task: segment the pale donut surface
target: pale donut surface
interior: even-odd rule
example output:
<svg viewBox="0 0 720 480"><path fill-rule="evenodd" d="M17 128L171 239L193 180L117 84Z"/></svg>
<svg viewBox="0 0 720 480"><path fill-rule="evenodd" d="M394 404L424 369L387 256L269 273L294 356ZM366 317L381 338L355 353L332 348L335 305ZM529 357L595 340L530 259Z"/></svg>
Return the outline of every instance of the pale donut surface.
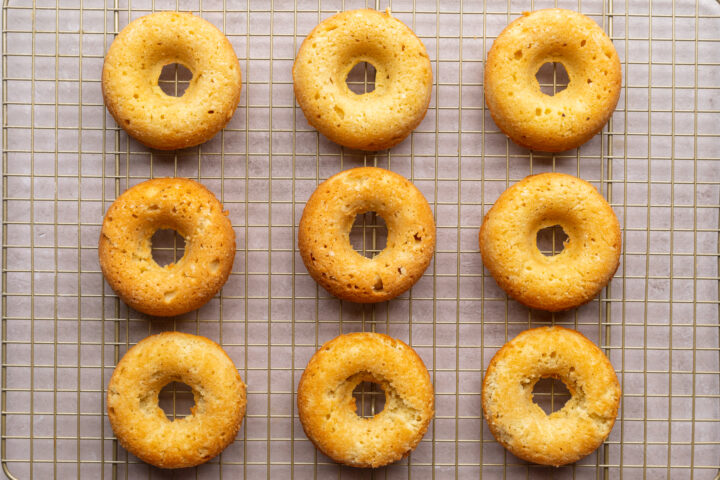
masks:
<svg viewBox="0 0 720 480"><path fill-rule="evenodd" d="M496 353L488 367L483 383L482 398L484 416L496 440L520 459L545 465L561 466L577 461L597 449L610 433L615 421L621 395L621 389L611 363L596 345L578 332L560 327L542 327L524 331L506 344ZM562 380L572 396L562 408L548 415L533 400L533 388L540 379L549 377Z"/></svg>
<svg viewBox="0 0 720 480"><path fill-rule="evenodd" d="M433 388L428 371L420 358L413 349L401 341L379 333L353 333L340 336L324 344L311 359L300 380L297 396L299 417L305 431L311 441L324 453L336 461L355 467L380 467L405 457L414 449L423 437L434 414L434 399ZM384 409L372 418L362 418L356 414L357 406L352 394L355 387L363 381L377 382L385 392L386 398Z"/></svg>
<svg viewBox="0 0 720 480"><path fill-rule="evenodd" d="M373 151L389 148L401 142L423 120L429 104L432 87L432 71L430 61L424 45L407 26L387 13L366 9L341 12L321 22L302 43L293 66L294 89L297 100L309 123L332 141L350 148ZM352 68L360 62L366 62L376 67L375 87L372 92L357 94L348 88L346 80Z"/></svg>
<svg viewBox="0 0 720 480"><path fill-rule="evenodd" d="M502 131L521 146L542 151L555 152L571 149L583 144L601 130L614 110L619 97L622 77L620 61L612 42L597 23L580 13L562 9L545 9L525 14L508 25L493 43L487 57L484 77L485 99L493 119ZM551 96L542 92L535 75L545 62L560 62L565 67L569 80L567 88Z"/></svg>
<svg viewBox="0 0 720 480"><path fill-rule="evenodd" d="M160 178L143 182L127 190L109 207L103 222L99 243L99 255L101 270L113 290L132 308L151 315L162 316L179 315L201 307L220 290L230 274L235 254L235 235L227 215L217 198L201 184L186 178ZM185 239L185 254L180 260L162 267L153 260L151 240L154 233L161 229L174 229Z"/></svg>
<svg viewBox="0 0 720 480"><path fill-rule="evenodd" d="M596 189L589 183L576 177L559 173L546 173L527 177L504 191L485 216L479 235L479 244L483 262L501 288L518 301L530 307L550 311L559 311L579 306L593 299L610 280L619 266L622 239L619 222L612 209ZM568 237L561 252L553 256L544 256L536 246L538 230L560 224Z"/></svg>
<svg viewBox="0 0 720 480"><path fill-rule="evenodd" d="M432 259L435 243L435 226L432 210L421 192L405 178L388 170L374 167L361 167L340 172L319 185L306 204L299 226L298 245L304 263L310 274L320 285L339 298L361 303L379 302L391 299L410 288L422 275ZM370 260L353 249L349 237L355 216L373 210L385 220L388 234L385 249Z"/></svg>
<svg viewBox="0 0 720 480"><path fill-rule="evenodd" d="M106 106L116 121L128 134L149 147L164 150L178 149L197 145L208 140L224 127L231 118L239 102L241 87L241 72L238 60L228 39L212 23L189 13L159 12L135 19L121 31L111 45L104 62L102 77L102 90ZM165 94L157 83L164 65L179 63L191 71L193 76L183 96L176 97Z"/></svg>
<svg viewBox="0 0 720 480"><path fill-rule="evenodd" d="M121 445L143 461L162 468L181 468L194 466L205 462L217 455L235 439L246 411L246 388L232 361L218 344L204 337L177 332L164 332L144 339L128 350L116 367L108 385L107 406L109 421ZM173 381L181 382L191 387L195 402L190 415L170 421L158 404L159 393L165 385Z"/></svg>

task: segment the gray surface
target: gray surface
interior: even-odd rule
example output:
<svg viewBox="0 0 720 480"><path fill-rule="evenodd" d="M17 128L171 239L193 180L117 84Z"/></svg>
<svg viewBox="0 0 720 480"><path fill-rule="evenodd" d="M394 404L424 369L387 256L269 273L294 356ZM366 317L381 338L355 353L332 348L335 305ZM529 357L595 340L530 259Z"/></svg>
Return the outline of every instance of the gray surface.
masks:
<svg viewBox="0 0 720 480"><path fill-rule="evenodd" d="M14 1L5 10L4 186L3 297L3 454L4 466L18 477L170 477L128 455L115 441L104 413L103 392L117 360L131 344L154 332L175 329L206 335L222 343L249 385L248 414L237 440L219 457L196 470L176 472L181 478L229 476L370 477L373 472L339 467L314 449L299 426L293 393L305 364L320 344L342 332L369 330L389 333L412 344L430 369L436 389L437 417L412 457L374 473L382 477L508 476L608 478L713 478L720 463L720 346L718 336L718 208L720 193L718 94L720 90L720 6L714 2L601 2L556 2L590 15L610 33L623 63L623 92L610 126L580 149L553 156L531 153L509 142L496 128L483 104L482 61L495 36L524 10L553 6L554 2L392 2L394 14L413 28L428 48L436 82L428 115L413 135L396 148L373 155L343 150L311 129L294 102L290 70L296 49L312 26L335 11L365 5L355 2L311 2L270 7L265 2L235 3L223 14L221 1L202 1L202 15L227 33L241 61L244 83L240 106L225 132L198 148L169 153L151 152L127 137L104 110L99 81L103 56L116 31L129 21L125 2L116 11L99 0L85 0L82 13L73 2L37 1L35 12ZM477 249L477 233L484 213L507 186L531 173L555 170L575 174L596 184L612 203L625 232L622 265L607 291L586 307L558 315L528 310L506 297L484 270ZM522 330L552 322L576 328L606 349L625 391L619 419L606 445L576 465L558 470L527 465L503 451L482 421L479 393L483 371L497 348ZM236 231L238 248L232 275L220 296L196 312L171 320L152 319L130 311L115 297L99 273L96 245L103 214L119 193L150 176L188 176L200 180L224 202ZM386 304L363 306L336 301L310 279L296 251L295 231L305 201L318 183L339 170L366 164L387 167L412 179L430 201L439 224L437 254L425 277L408 293ZM133 1L131 19L148 13L152 3ZM372 250L370 228L364 244L359 230L352 235L359 249ZM177 413L189 408L187 393L178 393ZM155 10L176 9L176 2L154 2ZM179 9L199 11L197 2L178 2ZM158 242L172 255L172 237ZM172 392L162 400L167 412L172 410Z"/></svg>

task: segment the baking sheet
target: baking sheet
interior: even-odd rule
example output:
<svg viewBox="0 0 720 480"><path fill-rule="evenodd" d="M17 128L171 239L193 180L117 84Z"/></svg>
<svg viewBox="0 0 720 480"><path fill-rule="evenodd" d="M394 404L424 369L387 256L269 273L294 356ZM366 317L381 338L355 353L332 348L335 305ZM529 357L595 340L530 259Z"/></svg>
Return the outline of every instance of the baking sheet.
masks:
<svg viewBox="0 0 720 480"><path fill-rule="evenodd" d="M720 90L720 6L715 2L510 1L506 2L396 1L367 5L381 10L388 6L421 37L432 60L435 83L429 113L410 138L391 150L369 155L340 148L309 127L293 98L291 65L303 37L321 20L340 10L367 6L364 2L321 2L121 1L81 1L8 2L3 11L3 254L2 465L15 478L60 476L94 478L260 476L273 477L513 477L714 478L720 467L720 340L718 336L718 208L720 201L718 94ZM579 150L553 155L530 152L513 144L496 128L483 104L482 62L495 36L523 11L553 6L572 8L592 17L610 34L623 63L623 90L611 124ZM599 298L579 309L555 315L529 310L506 298L481 264L476 237L483 215L505 188L528 174L546 171L570 172L594 183L609 200L623 225L624 253L615 279ZM228 34L244 71L241 104L225 131L199 147L168 153L150 151L120 131L103 106L99 80L104 53L117 32L133 18L163 9L193 10ZM527 465L498 446L483 421L479 395L484 369L497 348L522 330L553 323L578 329L605 349L618 373L624 391L619 418L605 446L573 466L556 469ZM205 335L223 344L248 385L248 414L236 441L219 457L198 468L171 473L148 467L118 446L107 421L103 399L112 368L128 347L151 333L172 329ZM97 240L104 212L121 191L150 177L185 176L199 180L217 195L228 209L238 240L233 272L221 294L200 310L169 320L151 318L125 308L103 280L97 261ZM362 165L384 166L411 179L429 199L438 224L437 254L424 277L412 290L389 303L357 305L333 299L309 277L296 250L296 230L304 203L319 182L340 170ZM410 343L428 365L436 390L436 418L412 456L375 472L342 468L315 450L298 422L294 393L305 364L319 345L341 333L366 330L387 333ZM357 249L371 253L381 247L383 234L372 215L364 215L352 234ZM187 413L191 402L187 389L164 390L162 404L169 415ZM181 241L169 234L155 239L159 258L179 258ZM541 404L559 406L568 396L547 380L536 397ZM540 78L548 91L567 80L547 67ZM170 68L161 80L171 91L175 88L176 72ZM350 80L365 89L366 72L360 68ZM552 249L552 239L545 236L543 248ZM359 400L371 404L377 392Z"/></svg>

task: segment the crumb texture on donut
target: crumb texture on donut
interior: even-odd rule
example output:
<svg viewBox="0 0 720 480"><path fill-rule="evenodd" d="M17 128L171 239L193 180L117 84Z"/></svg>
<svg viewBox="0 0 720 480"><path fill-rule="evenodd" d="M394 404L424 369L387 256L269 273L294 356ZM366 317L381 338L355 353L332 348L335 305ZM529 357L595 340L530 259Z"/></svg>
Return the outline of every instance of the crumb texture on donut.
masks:
<svg viewBox="0 0 720 480"><path fill-rule="evenodd" d="M560 327L542 327L524 331L501 348L492 359L483 382L482 397L484 415L490 429L498 442L519 458L539 464L559 466L574 462L596 450L609 434L616 419L621 393L617 377L608 358L595 344L576 331ZM533 388L540 378L562 379L572 396L562 408L548 415L533 400Z"/></svg>
<svg viewBox="0 0 720 480"><path fill-rule="evenodd" d="M162 468L184 468L204 463L218 454L234 441L246 411L246 388L232 361L218 344L204 337L177 332L164 332L144 339L127 351L116 367L110 380L107 393L107 407L110 424L121 445L143 461ZM191 386L195 403L189 416L170 421L158 404L158 396L163 387L174 380Z"/></svg>
<svg viewBox="0 0 720 480"><path fill-rule="evenodd" d="M324 453L336 461L355 467L376 467L383 466L407 456L422 439L434 414L434 399L433 388L428 371L420 358L413 349L401 341L382 334L372 333L353 333L340 336L324 344L311 359L301 378L298 389L298 413L304 429L310 440ZM357 406L351 392L363 381L377 382L385 392L386 402L383 410L371 418L362 418L356 414Z"/></svg>
<svg viewBox="0 0 720 480"><path fill-rule="evenodd" d="M563 9L545 9L525 14L508 25L493 43L487 57L484 76L485 99L493 119L499 128L519 145L532 149L551 152L565 151L583 144L601 130L614 110L620 94L622 75L620 61L612 42L597 23L580 13ZM568 87L552 96L543 93L535 76L541 66L549 61L563 63L569 78Z"/></svg>
<svg viewBox="0 0 720 480"><path fill-rule="evenodd" d="M504 191L485 216L479 235L479 244L483 262L501 288L518 301L530 307L551 311L559 311L579 306L593 299L614 275L619 265L622 238L619 222L611 207L591 184L574 176L558 173L545 173L527 177ZM553 256L544 256L536 246L538 230L560 224L568 237L561 252Z"/></svg>
<svg viewBox="0 0 720 480"><path fill-rule="evenodd" d="M102 75L102 90L106 106L119 125L131 136L149 147L163 150L178 149L197 145L208 140L224 127L231 118L239 102L241 87L241 69L232 46L224 34L209 22L190 13L170 12L159 12L135 19L121 31L111 45L105 58ZM191 71L193 76L187 89L181 97L169 96L157 85L163 66L174 63L182 64Z"/></svg>
<svg viewBox="0 0 720 480"><path fill-rule="evenodd" d="M406 25L389 14L369 9L361 9L343 12L324 20L306 37L299 50L293 68L294 89L297 100L309 123L332 141L350 148L373 151L389 148L401 142L423 120L429 104L432 87L432 67L424 45ZM352 68L360 62L367 62L376 68L374 91L357 95L347 87L346 79Z"/></svg>
<svg viewBox="0 0 720 480"><path fill-rule="evenodd" d="M432 211L426 199L414 185L402 176L384 169L373 167L361 167L340 172L319 185L306 204L299 226L298 243L303 262L313 278L332 294L342 299L364 303L387 301L409 289L422 275L432 259L435 243L435 225ZM373 210L385 220L388 233L385 249L371 259L356 252L350 243L349 236L356 215Z"/></svg>
<svg viewBox="0 0 720 480"><path fill-rule="evenodd" d="M232 269L235 251L235 235L227 213L212 192L197 182L183 178L160 178L143 182L127 190L109 208L103 221L98 250L101 269L106 279L115 292L131 307L146 314L161 316L179 315L201 307L221 289ZM160 266L153 260L151 240L154 233L161 229L174 229L185 239L185 255L176 263Z"/></svg>

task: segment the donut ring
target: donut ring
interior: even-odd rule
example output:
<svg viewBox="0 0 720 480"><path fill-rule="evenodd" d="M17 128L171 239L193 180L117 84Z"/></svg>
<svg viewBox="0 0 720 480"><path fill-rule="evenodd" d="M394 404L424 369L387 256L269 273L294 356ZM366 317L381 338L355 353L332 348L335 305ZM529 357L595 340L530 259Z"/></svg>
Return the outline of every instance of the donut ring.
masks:
<svg viewBox="0 0 720 480"><path fill-rule="evenodd" d="M545 465L562 466L576 461L596 450L608 436L616 420L621 391L616 375L609 360L595 344L578 332L560 327L542 327L524 331L501 348L491 360L483 381L482 398L484 416L492 433L498 442L516 456L527 461ZM562 408L548 415L533 400L533 388L540 379L549 377L563 381L572 396Z"/></svg>
<svg viewBox="0 0 720 480"><path fill-rule="evenodd" d="M380 467L405 457L414 449L423 437L434 414L434 396L429 374L421 359L412 348L401 341L382 334L368 332L341 335L326 343L313 355L300 380L297 395L299 417L306 435L319 450L336 461L354 467ZM356 413L357 405L351 393L363 380L377 383L384 389L386 402L383 410L371 418L361 418Z"/></svg>
<svg viewBox="0 0 720 480"><path fill-rule="evenodd" d="M110 424L121 445L143 461L162 468L183 468L201 464L216 456L235 439L246 411L246 388L232 361L218 344L204 337L177 332L164 332L144 339L128 350L116 367L110 380L107 393L107 408ZM173 381L185 383L192 388L195 403L189 416L170 421L158 404L158 396L163 387Z"/></svg>
<svg viewBox="0 0 720 480"><path fill-rule="evenodd" d="M612 42L597 23L580 13L562 9L544 9L523 15L508 25L494 42L488 54L484 73L485 99L492 117L497 126L516 143L527 148L550 152L564 151L580 146L601 130L616 107L620 92L622 77L620 61ZM543 93L535 76L541 66L547 62L563 63L569 78L568 87L552 96Z"/></svg>
<svg viewBox="0 0 720 480"><path fill-rule="evenodd" d="M162 178L145 181L129 189L116 199L107 212L102 225L98 251L101 269L107 281L120 298L131 307L146 314L160 316L179 315L201 307L220 290L230 274L235 255L235 235L230 222L220 203L212 193L199 183L186 178ZM179 261L160 267L152 257L151 240L154 233L161 229L174 229L185 239L185 254Z"/></svg>
<svg viewBox="0 0 720 480"><path fill-rule="evenodd" d="M371 9L360 9L340 13L325 20L315 27L302 43L293 66L293 75L295 96L309 123L332 141L350 148L373 151L389 148L401 142L423 120L429 104L432 87L432 68L425 47L417 36L404 24L390 15L389 8L384 14ZM376 70L374 91L359 95L349 89L346 80L353 67L362 62L372 63Z"/></svg>
<svg viewBox="0 0 720 480"><path fill-rule="evenodd" d="M298 243L302 259L312 278L332 294L342 299L362 303L370 303L390 300L408 289L420 278L432 259L435 243L435 226L431 209L421 192L410 182L398 174L377 167L361 167L340 172L319 185L306 204L299 226ZM356 215L373 210L385 220L388 234L386 248L372 259L360 255L350 244L349 235Z"/></svg>
<svg viewBox="0 0 720 480"><path fill-rule="evenodd" d="M504 191L485 216L479 235L479 243L483 262L501 288L511 297L529 307L550 311L560 311L580 306L595 297L614 275L619 265L622 239L619 223L611 207L591 184L573 176L559 173L545 173L527 177ZM560 225L568 237L560 254L545 257L536 246L537 231L554 225Z"/></svg>
<svg viewBox="0 0 720 480"><path fill-rule="evenodd" d="M238 60L228 39L213 25L200 17L188 13L170 12L158 12L137 19L127 25L114 40L105 58L102 75L102 88L105 104L117 123L130 135L148 147L163 150L179 149L197 145L210 139L229 122L239 102L241 87L241 72ZM193 76L182 97L169 96L157 85L163 66L174 63L181 64L191 71Z"/></svg>

